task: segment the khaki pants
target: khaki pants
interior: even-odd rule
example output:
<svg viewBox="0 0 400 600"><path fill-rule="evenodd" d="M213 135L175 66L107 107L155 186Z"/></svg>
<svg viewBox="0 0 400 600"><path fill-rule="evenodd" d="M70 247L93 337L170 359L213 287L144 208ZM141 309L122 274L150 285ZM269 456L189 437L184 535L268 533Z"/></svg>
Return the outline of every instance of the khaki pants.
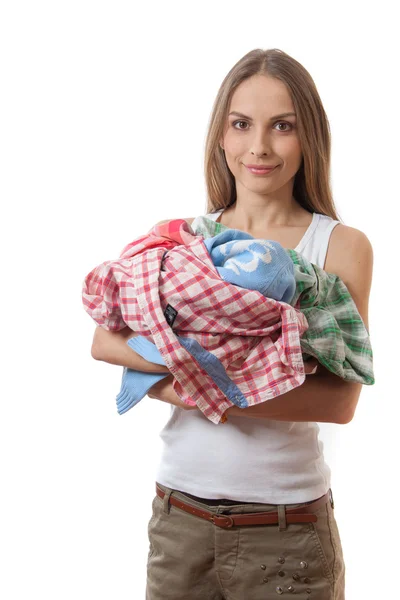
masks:
<svg viewBox="0 0 400 600"><path fill-rule="evenodd" d="M220 514L237 514L254 512L277 511L277 505L252 503L240 503L229 506L218 503L212 505L199 502L181 492L158 485L166 494L163 500L155 494L152 507L153 512L148 527L150 547L148 556L146 600L263 600L276 599L280 595L287 597L292 594L303 599L318 600L344 600L344 581L345 569L340 538L331 502L314 512L318 518L316 523L243 526L224 529L169 504L170 494L191 505ZM289 508L299 507L304 504L289 504Z"/></svg>

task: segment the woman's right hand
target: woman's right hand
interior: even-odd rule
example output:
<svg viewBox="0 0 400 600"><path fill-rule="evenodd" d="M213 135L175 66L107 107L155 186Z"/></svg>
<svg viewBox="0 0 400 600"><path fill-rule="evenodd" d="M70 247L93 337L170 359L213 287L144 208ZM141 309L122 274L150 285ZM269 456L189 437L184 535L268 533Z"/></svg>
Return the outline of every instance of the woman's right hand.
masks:
<svg viewBox="0 0 400 600"><path fill-rule="evenodd" d="M147 395L149 398L161 400L162 401L176 406L185 410L197 410L197 405L191 406L183 402L176 393L173 388L173 384L174 378L172 374L166 377L159 381L155 384L148 390Z"/></svg>

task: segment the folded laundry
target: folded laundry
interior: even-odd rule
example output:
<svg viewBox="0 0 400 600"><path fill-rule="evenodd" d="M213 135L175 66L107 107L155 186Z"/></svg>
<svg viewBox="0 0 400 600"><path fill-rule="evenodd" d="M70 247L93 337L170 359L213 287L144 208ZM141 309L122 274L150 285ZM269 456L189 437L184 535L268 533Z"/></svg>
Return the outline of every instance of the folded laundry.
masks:
<svg viewBox="0 0 400 600"><path fill-rule="evenodd" d="M366 383L373 383L369 337L348 291L338 278L309 263L294 251L286 251L276 242L255 239L248 234L227 228L219 234L213 235L220 224L203 217L196 219L198 229L192 228L183 220L173 220L154 227L150 232L125 247L119 260L104 263L89 273L84 282L83 301L86 310L98 324L108 329L117 330L127 325L141 335L128 341L129 346L146 357L151 337L158 351L160 364L166 364L175 377L174 389L184 402L197 405L212 422L218 423L226 409L234 404L243 407L268 400L301 385L305 379L303 359L307 353L341 376ZM140 374L140 385L135 386L134 370L124 369L121 391L117 398L117 406L120 413L125 412L142 397L153 383L166 375ZM348 330L341 333L342 349L333 351L326 342L334 330L337 342L339 327L332 328L331 300L336 310L350 318ZM315 323L318 345L313 336L305 337L308 325L305 310ZM355 343L346 352L347 337ZM147 346L140 343L140 337L147 340ZM276 297L263 296L262 292Z"/></svg>

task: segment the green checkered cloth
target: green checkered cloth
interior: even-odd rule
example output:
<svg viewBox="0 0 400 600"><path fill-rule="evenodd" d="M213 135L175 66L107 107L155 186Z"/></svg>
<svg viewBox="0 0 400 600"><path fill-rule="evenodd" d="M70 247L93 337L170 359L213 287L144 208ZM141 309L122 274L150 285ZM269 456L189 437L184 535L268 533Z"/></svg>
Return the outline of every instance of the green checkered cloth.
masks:
<svg viewBox="0 0 400 600"><path fill-rule="evenodd" d="M300 339L304 362L313 356L331 372L344 379L370 385L375 383L373 371L373 355L369 334L355 304L344 282L336 275L328 273L318 266L309 262L304 256L292 249L285 249L293 262L296 285L296 292L290 304L305 315L309 326ZM199 216L191 224L193 232L206 238L212 237L229 228L204 216Z"/></svg>

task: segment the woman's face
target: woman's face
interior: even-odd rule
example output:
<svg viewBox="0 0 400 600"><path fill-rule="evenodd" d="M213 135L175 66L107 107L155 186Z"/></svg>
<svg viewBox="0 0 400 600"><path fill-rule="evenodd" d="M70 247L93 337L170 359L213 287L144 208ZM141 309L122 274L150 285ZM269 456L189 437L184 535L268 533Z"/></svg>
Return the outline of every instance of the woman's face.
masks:
<svg viewBox="0 0 400 600"><path fill-rule="evenodd" d="M264 75L256 75L242 82L235 91L231 99L221 145L224 149L228 166L235 178L238 197L247 190L257 194L268 195L293 181L296 173L301 166L302 156L298 135L295 115L279 116L285 113L295 113L294 107L287 88L280 80ZM255 164L277 167L269 175L256 175L250 172L246 165ZM233 111L240 114L231 114Z"/></svg>

